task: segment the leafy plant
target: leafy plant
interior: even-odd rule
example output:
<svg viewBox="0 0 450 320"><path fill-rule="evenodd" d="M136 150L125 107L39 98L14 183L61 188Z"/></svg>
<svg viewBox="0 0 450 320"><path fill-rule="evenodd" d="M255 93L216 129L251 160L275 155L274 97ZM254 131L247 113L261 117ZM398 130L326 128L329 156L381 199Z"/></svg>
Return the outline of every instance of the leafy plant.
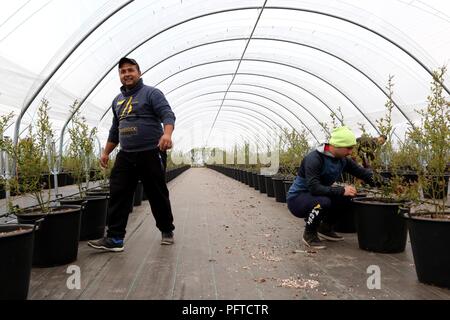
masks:
<svg viewBox="0 0 450 320"><path fill-rule="evenodd" d="M323 133L325 137L325 141L328 142L330 140L331 136L331 132L332 130L326 122L319 122L320 127L321 125L321 130Z"/></svg>
<svg viewBox="0 0 450 320"><path fill-rule="evenodd" d="M331 112L330 115L330 116L332 120L332 127L334 128L338 127L343 126L345 125L344 121L344 117L340 105L337 109L337 110L339 114L338 116L335 112Z"/></svg>
<svg viewBox="0 0 450 320"><path fill-rule="evenodd" d="M325 137L325 141L328 142L331 137L331 133L333 129L345 125L344 118L342 111L340 107L339 108L338 106L337 111L340 115L336 114L333 110L330 114L331 122L329 125L327 122L319 122L319 124L323 133Z"/></svg>
<svg viewBox="0 0 450 320"><path fill-rule="evenodd" d="M11 123L14 116L13 112L10 113L5 115L0 116L0 150L8 151L11 155L12 153L12 147L11 140L4 137L4 133L6 129Z"/></svg>
<svg viewBox="0 0 450 320"><path fill-rule="evenodd" d="M433 73L433 80L431 84L431 93L427 98L428 103L425 109L416 111L421 117L421 121L420 126L416 126L409 129L408 133L410 138L417 144L422 154L421 161L422 167L420 171L419 182L424 192L431 191L434 210L432 217L436 217L443 216L446 210L445 201L437 199L438 194L446 195L445 182L447 167L450 160L450 102L445 99L442 85L446 71L446 67L442 67Z"/></svg>
<svg viewBox="0 0 450 320"><path fill-rule="evenodd" d="M380 196L385 199L390 198L399 201L409 200L417 195L417 185L413 183L407 184L404 179L403 176L399 175L399 162L393 161L394 157L394 150L392 138L393 132L392 115L392 111L395 106L393 100L394 90L393 76L389 76L388 83L386 87L388 94L388 99L385 104L386 114L376 121L379 133L387 137L386 142L382 145L375 148L374 153L375 157L372 163L375 173L389 168L389 172L391 176L387 180L378 174L374 174L374 180L378 183L380 191Z"/></svg>
<svg viewBox="0 0 450 320"><path fill-rule="evenodd" d="M33 125L29 126L28 134L26 138L20 139L13 155L16 161L17 167L16 174L13 180L14 188L18 194L31 194L36 201L42 213L50 213L50 207L51 189L44 191L45 184L50 185L50 176L47 174L47 181L43 181L42 177L42 173L47 172L49 164L51 160L48 156L50 151L48 146L52 144L53 134L52 127L48 117L49 103L47 100L43 99L38 109L36 125L36 133L33 132Z"/></svg>
<svg viewBox="0 0 450 320"><path fill-rule="evenodd" d="M0 116L0 152L2 152L2 156L0 165L1 165L0 175L5 175L6 170L7 168L5 167L6 163L5 164L6 157L11 158L14 152L12 142L10 138L4 136L4 133L6 129L12 122L13 116L14 118L14 114L12 111L11 113L4 115Z"/></svg>
<svg viewBox="0 0 450 320"><path fill-rule="evenodd" d="M10 200L8 195L10 190L12 169L12 161L14 152L12 140L8 137L3 136L6 129L12 122L13 116L14 118L14 113L10 113L5 115L0 116L0 186L2 186L7 193L7 201L11 201Z"/></svg>
<svg viewBox="0 0 450 320"><path fill-rule="evenodd" d="M380 134L387 137L387 141L380 147L375 149L375 159L373 163L375 168L382 169L380 168L387 169L391 159L394 150L393 148L392 135L393 131L392 118L392 111L394 107L393 96L394 92L393 91L394 84L393 83L393 76L389 76L388 84L386 88L388 91L388 99L385 104L385 108L386 110L385 115L376 121L378 130ZM393 170L395 168L390 168Z"/></svg>
<svg viewBox="0 0 450 320"><path fill-rule="evenodd" d="M421 152L417 144L405 133L405 137L403 141L399 141L399 148L392 153L391 163L400 170L410 171L414 172L418 172L421 168L420 160Z"/></svg>
<svg viewBox="0 0 450 320"><path fill-rule="evenodd" d="M280 139L280 169L281 173L292 177L296 175L296 169L300 164L303 159L310 150L310 146L308 140L308 133L304 128L302 131L298 132L293 129L291 131L285 128L282 132Z"/></svg>
<svg viewBox="0 0 450 320"><path fill-rule="evenodd" d="M106 168L101 167L99 161L93 161L92 165L91 170L94 170L94 174L93 179L95 181L99 181L100 179L100 185L105 187L109 186L109 180L113 166L114 166L114 160L110 159Z"/></svg>
<svg viewBox="0 0 450 320"><path fill-rule="evenodd" d="M96 127L90 130L85 118L81 116L79 110L75 111L78 105L78 101L75 101L71 107L71 112L73 115L71 125L68 130L70 138L70 144L68 150L68 154L72 168L74 180L78 187L81 198L85 195L82 184L86 180L86 188L89 186L91 162L95 159L93 152L94 152L94 137L96 133Z"/></svg>
<svg viewBox="0 0 450 320"><path fill-rule="evenodd" d="M73 161L73 159L67 155L68 153L68 151L67 150L66 155L61 156L62 170L62 171L69 172L71 172L72 171L74 166Z"/></svg>

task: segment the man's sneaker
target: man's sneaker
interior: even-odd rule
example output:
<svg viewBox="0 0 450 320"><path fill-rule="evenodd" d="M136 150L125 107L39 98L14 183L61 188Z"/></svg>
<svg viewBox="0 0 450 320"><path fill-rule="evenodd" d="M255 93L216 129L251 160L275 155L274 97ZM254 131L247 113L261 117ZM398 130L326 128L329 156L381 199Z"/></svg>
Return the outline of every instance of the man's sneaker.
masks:
<svg viewBox="0 0 450 320"><path fill-rule="evenodd" d="M168 232L162 232L162 236L161 245L172 245L174 242L174 235L172 231Z"/></svg>
<svg viewBox="0 0 450 320"><path fill-rule="evenodd" d="M118 239L107 237L105 237L98 240L90 241L88 243L89 246L93 248L105 251L116 252L122 252L124 249L124 244L123 239Z"/></svg>
<svg viewBox="0 0 450 320"><path fill-rule="evenodd" d="M309 231L305 230L303 236L302 242L308 247L315 249L325 249L326 247L317 235L317 232L313 231Z"/></svg>
<svg viewBox="0 0 450 320"><path fill-rule="evenodd" d="M331 241L340 241L344 240L344 238L336 233L335 233L333 229L330 225L325 223L321 223L318 229L318 235L320 239L323 239Z"/></svg>

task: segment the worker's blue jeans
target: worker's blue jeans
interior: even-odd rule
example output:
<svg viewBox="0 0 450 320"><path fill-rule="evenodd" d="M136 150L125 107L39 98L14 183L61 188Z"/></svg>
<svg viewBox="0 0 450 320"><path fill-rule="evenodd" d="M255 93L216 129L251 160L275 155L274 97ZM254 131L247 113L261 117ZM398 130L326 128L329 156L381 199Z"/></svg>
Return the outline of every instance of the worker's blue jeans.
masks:
<svg viewBox="0 0 450 320"><path fill-rule="evenodd" d="M350 202L350 197L340 196L321 196L313 195L309 192L301 192L300 194L287 200L287 204L288 208L293 215L299 218L304 218L306 223L305 229L309 231L316 231L322 221L330 225L334 225L338 218L339 212L343 210L348 210L348 206Z"/></svg>

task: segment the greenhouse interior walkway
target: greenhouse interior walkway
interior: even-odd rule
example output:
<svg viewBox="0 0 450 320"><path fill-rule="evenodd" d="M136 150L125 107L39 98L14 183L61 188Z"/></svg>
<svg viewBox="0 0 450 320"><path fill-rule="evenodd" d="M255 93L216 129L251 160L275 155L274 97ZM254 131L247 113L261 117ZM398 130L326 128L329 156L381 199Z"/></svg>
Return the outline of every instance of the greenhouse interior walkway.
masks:
<svg viewBox="0 0 450 320"><path fill-rule="evenodd" d="M306 250L300 243L304 222L290 214L285 205L215 171L204 168L192 168L169 183L176 228L175 233L175 244L171 246L160 246L161 235L157 229L147 201L136 207L130 216L125 244L125 251L121 253L100 253L87 246L86 242L80 242L78 260L71 264L81 267L81 289L68 289L68 265L54 268L33 268L28 299L229 299L234 300L257 299L450 299L450 290L418 283L409 240L405 252L398 254L375 254L358 249L356 234L346 234L344 242L328 243L328 249L316 252ZM381 273L381 289L368 289L367 282L371 274L366 271L370 265L379 266Z"/></svg>

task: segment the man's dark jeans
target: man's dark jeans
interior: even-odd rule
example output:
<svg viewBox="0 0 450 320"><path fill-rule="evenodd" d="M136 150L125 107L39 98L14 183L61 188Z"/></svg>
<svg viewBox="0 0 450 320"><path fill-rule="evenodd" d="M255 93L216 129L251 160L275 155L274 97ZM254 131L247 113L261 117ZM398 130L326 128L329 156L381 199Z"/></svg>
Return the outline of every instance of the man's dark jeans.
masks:
<svg viewBox="0 0 450 320"><path fill-rule="evenodd" d="M158 148L153 150L138 152L128 152L120 151L117 156L110 178L110 195L107 224L108 226L107 236L123 239L125 236L129 213L133 201L133 197L138 181L142 181L143 187L149 201L153 215L156 221L156 225L159 230L163 232L169 232L175 229L173 222L173 217L169 197L169 193L165 179L165 164L164 153L162 156Z"/></svg>

